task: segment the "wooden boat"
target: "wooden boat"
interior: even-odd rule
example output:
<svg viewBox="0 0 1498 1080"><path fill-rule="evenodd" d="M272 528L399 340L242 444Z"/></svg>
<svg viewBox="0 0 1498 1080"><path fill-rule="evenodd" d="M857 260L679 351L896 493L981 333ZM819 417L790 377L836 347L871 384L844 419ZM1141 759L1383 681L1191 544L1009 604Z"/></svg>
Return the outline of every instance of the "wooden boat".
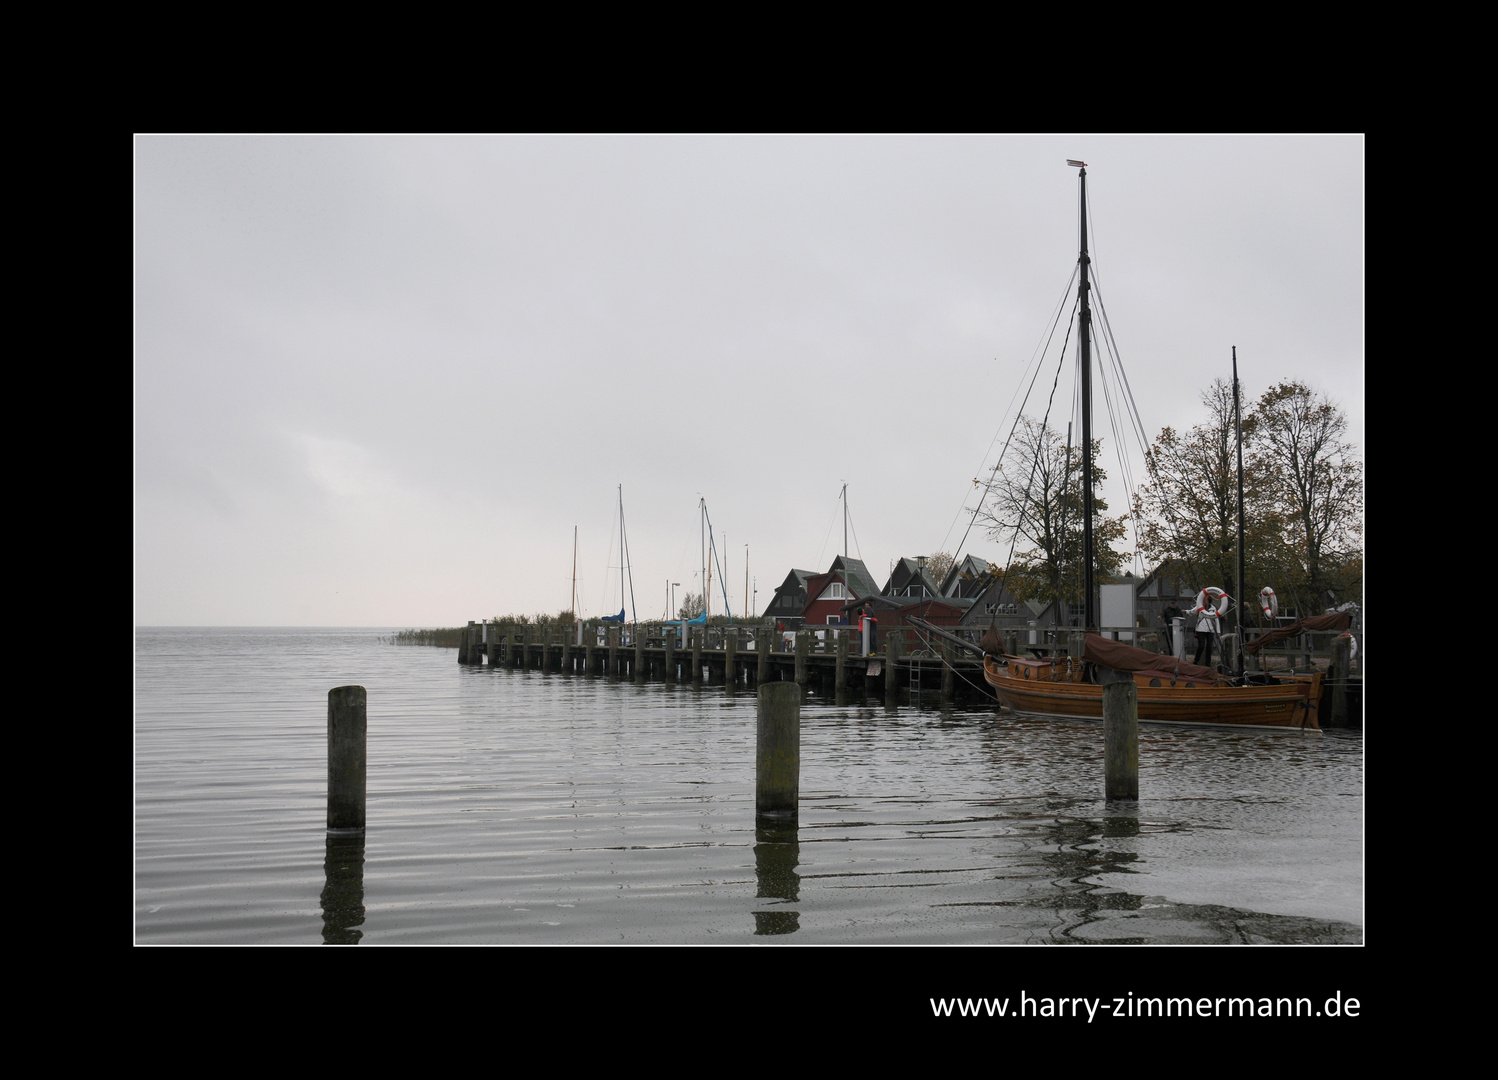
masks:
<svg viewBox="0 0 1498 1080"><path fill-rule="evenodd" d="M1022 715L1102 720L1104 681L1133 679L1137 689L1139 720L1153 723L1319 731L1316 712L1321 695L1322 674L1276 677L1266 674L1229 676L1107 639L1088 629L1081 656L1037 659L1001 654L995 637L984 645L984 676L1003 705ZM1088 276L1085 163L1071 160L1067 164L1080 168L1080 237L1078 301L1078 344L1081 378L1084 526L1084 627L1096 628L1094 570L1091 439L1091 317ZM1242 590L1242 495L1241 428L1239 434L1239 594ZM1233 389L1236 413L1238 387L1234 349Z"/></svg>
<svg viewBox="0 0 1498 1080"><path fill-rule="evenodd" d="M1321 696L1322 673L1282 678L1265 685L1234 685L1222 678L1202 679L1159 670L1130 672L1138 690L1138 719L1143 722L1197 726L1318 730L1317 705ZM983 674L1002 704L1019 715L1101 720L1103 685L1087 680L1095 665L1070 658L1051 660L985 655Z"/></svg>

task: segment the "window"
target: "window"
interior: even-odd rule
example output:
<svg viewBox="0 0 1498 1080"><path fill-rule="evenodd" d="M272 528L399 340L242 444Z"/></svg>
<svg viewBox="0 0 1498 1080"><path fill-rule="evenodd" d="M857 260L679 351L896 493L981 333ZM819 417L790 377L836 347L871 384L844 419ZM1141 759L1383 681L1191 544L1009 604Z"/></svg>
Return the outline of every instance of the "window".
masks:
<svg viewBox="0 0 1498 1080"><path fill-rule="evenodd" d="M845 587L842 582L833 582L822 595L822 599L848 599Z"/></svg>

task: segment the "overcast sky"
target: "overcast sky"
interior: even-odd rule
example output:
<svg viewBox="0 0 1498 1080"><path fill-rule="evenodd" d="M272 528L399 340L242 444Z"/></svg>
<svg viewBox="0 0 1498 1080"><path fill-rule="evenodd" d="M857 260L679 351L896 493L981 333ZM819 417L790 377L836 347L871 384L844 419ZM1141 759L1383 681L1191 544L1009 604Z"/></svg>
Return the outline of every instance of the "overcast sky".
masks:
<svg viewBox="0 0 1498 1080"><path fill-rule="evenodd" d="M1246 394L1295 378L1331 395L1349 416L1351 442L1364 446L1364 141L1359 137L1061 137L137 138L135 148L135 612L137 625L452 625L497 614L562 610L569 602L577 526L580 609L591 616L618 610L617 497L622 486L639 617L660 618L668 580L696 591L701 495L725 544L731 607L742 611L746 546L761 610L791 567L822 571L842 547L840 484L847 481L854 547L882 583L894 558L953 549L1020 382L1060 300L1077 256L1077 177L1066 158L1086 159L1099 289L1146 432L1201 422L1200 392L1238 356ZM1113 436L1099 405L1111 498L1124 505ZM975 531L964 550L998 561L1008 552ZM1072 364L1057 391L1058 415L1070 408Z"/></svg>

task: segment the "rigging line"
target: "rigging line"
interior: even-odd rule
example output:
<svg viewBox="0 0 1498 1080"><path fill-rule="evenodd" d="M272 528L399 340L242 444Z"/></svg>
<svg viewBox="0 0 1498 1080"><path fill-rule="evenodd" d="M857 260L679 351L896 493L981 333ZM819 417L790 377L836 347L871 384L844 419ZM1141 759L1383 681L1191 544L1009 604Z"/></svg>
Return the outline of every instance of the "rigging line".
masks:
<svg viewBox="0 0 1498 1080"><path fill-rule="evenodd" d="M710 514L707 510L704 501L703 506L703 513L707 522L708 534L708 548L711 559L711 565L718 569L720 586L723 590L724 602L724 613L728 618L732 619L731 608L726 591L725 579L715 546L715 539L710 519Z"/></svg>
<svg viewBox="0 0 1498 1080"><path fill-rule="evenodd" d="M832 512L822 546L819 550L816 566L822 566L821 560L831 534L832 529L836 522L838 506L841 496L839 496L839 500L835 500L834 507Z"/></svg>
<svg viewBox="0 0 1498 1080"><path fill-rule="evenodd" d="M1044 342L1039 345L1024 368L1027 372L1033 364L1035 371L1031 378L1019 411L1023 412L1024 405L1028 400L1029 393L1033 390L1034 383L1042 369L1042 362L1052 340L1062 312L1065 308L1065 301L1077 274L1079 268L1078 264L1074 263L1068 282L1055 308L1055 313L1050 328L1045 336ZM974 510L962 539L959 543L954 561L959 556L982 505L982 496L980 496L979 504ZM944 548L952 530L965 507L965 496L942 541L941 548ZM978 469L980 476L983 471L988 455L1003 429L1001 421ZM1011 399L1009 406L1013 405L1014 399L1019 393L1019 388L1025 386L1024 371L1022 371L1019 385ZM998 460L1002 461L1003 456L1009 444L1009 439L1006 437L1005 448L1001 452ZM1008 416L1008 406L1001 416ZM1014 428L1012 424L1009 438L1013 436Z"/></svg>
<svg viewBox="0 0 1498 1080"><path fill-rule="evenodd" d="M1013 563L1014 553L1020 533L1029 510L1030 492L1033 485L1035 471L1039 461L1039 452L1033 456L1031 471L1021 505L1021 513L1014 529L1009 556L1005 567L1001 572L999 578L1000 595L1002 595L1009 570ZM1058 356L1057 367L1040 430L1042 437L1045 431L1059 381L1059 377L1065 362L1067 347L1073 322L1069 320L1068 329ZM1073 311L1073 321L1078 308L1074 304ZM1020 417L1016 417L1016 426Z"/></svg>
<svg viewBox="0 0 1498 1080"><path fill-rule="evenodd" d="M856 526L852 523L851 511L848 511L848 519L850 528L853 533L855 547L859 552L859 556L860 562L864 561L856 531ZM846 494L844 493L843 497L845 510L847 509Z"/></svg>
<svg viewBox="0 0 1498 1080"><path fill-rule="evenodd" d="M1117 346L1111 327L1098 283L1094 279L1094 291L1108 352L1115 368L1129 407L1129 414L1132 419L1142 448L1147 448L1148 439L1122 360L1120 351Z"/></svg>
<svg viewBox="0 0 1498 1080"><path fill-rule="evenodd" d="M1123 403L1120 399L1115 409L1114 391L1111 391L1106 368L1100 371L1100 381L1108 414L1109 426L1115 439L1117 459L1119 463L1120 479L1125 485L1125 498L1126 502L1123 513L1135 530L1136 552L1138 531L1132 512L1130 496L1134 489L1132 475L1124 449L1125 444L1119 429L1119 413L1123 407ZM1121 389L1117 392L1121 398Z"/></svg>
<svg viewBox="0 0 1498 1080"><path fill-rule="evenodd" d="M638 624L637 611L633 590L632 573L632 560L629 555L627 536L627 527L624 516L622 504L622 488L621 486L620 503L620 522L622 543L624 547L625 565L628 569L630 601L630 606L632 621ZM623 577L621 573L621 594L623 590Z"/></svg>
<svg viewBox="0 0 1498 1080"><path fill-rule="evenodd" d="M1024 407L1027 403L1031 392L1033 392L1034 385L1042 369L1039 363L1035 361L1035 371L1026 390L1025 395L1016 414L1008 436L992 471L996 471L1003 460L1014 437L1019 422L1023 415ZM961 552L981 510L984 501L990 488L986 485L981 488L980 496L971 516L967 527L953 555L954 566L960 561ZM1042 359L1045 353L1049 348L1049 344L1053 339L1055 327L1059 324L1060 310L1058 306L1057 316L1048 333L1041 355ZM1067 343L1069 339L1071 325L1075 318L1079 297L1073 304L1071 318L1068 322L1068 330L1060 352L1064 358ZM1068 291L1076 276L1076 267L1074 267L1072 276L1068 283ZM1055 387L1053 382L1052 395L1054 396ZM944 537L942 546L945 547L945 537ZM994 440L997 441L997 432ZM947 534L950 535L950 526ZM992 448L992 442L989 447ZM980 468L980 476L982 471Z"/></svg>
<svg viewBox="0 0 1498 1080"><path fill-rule="evenodd" d="M611 523L608 545L606 549L605 564L602 587L604 591L600 598L601 607L606 611L611 612L608 602L607 593L609 582L609 572L611 568L609 561L609 556L612 552L615 535L614 529L616 524L611 513L610 517ZM621 608L622 606L622 583L621 586Z"/></svg>

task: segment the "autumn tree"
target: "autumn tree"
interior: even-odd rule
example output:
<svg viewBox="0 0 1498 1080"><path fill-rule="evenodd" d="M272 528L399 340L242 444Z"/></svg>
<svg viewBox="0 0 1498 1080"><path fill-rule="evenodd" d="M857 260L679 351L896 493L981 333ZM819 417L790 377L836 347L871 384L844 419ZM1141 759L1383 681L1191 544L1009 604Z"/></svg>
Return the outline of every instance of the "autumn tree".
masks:
<svg viewBox="0 0 1498 1080"><path fill-rule="evenodd" d="M1233 592L1237 569L1237 445L1231 384L1218 378L1200 397L1207 413L1205 421L1184 432L1164 427L1145 456L1147 480L1134 495L1139 551L1151 564L1174 561L1186 568L1196 589L1213 584ZM1284 519L1274 500L1274 486L1262 459L1254 454L1260 421L1251 405L1241 418L1245 448L1244 492L1245 514L1245 592L1254 593L1283 566Z"/></svg>
<svg viewBox="0 0 1498 1080"><path fill-rule="evenodd" d="M1004 584L1019 599L1043 599L1066 603L1084 602L1082 447L1070 446L1045 424L1022 417L1010 453L990 474L980 516L997 542L1017 545ZM1094 569L1099 585L1116 575L1128 555L1114 548L1124 537L1124 518L1104 518L1107 505L1098 492L1106 473L1097 465L1102 441L1093 440Z"/></svg>
<svg viewBox="0 0 1498 1080"><path fill-rule="evenodd" d="M677 617L684 620L695 618L703 614L705 609L702 593L687 593L683 599L682 605L679 609Z"/></svg>
<svg viewBox="0 0 1498 1080"><path fill-rule="evenodd" d="M1256 466L1263 469L1284 516L1284 542L1294 558L1292 589L1302 594L1306 612L1316 612L1350 591L1361 595L1362 560L1363 466L1353 446L1345 441L1347 417L1328 396L1294 380L1276 385L1262 395L1257 405L1258 429L1254 455Z"/></svg>
<svg viewBox="0 0 1498 1080"><path fill-rule="evenodd" d="M939 589L953 565L953 556L947 552L938 552L927 556L924 566L925 572Z"/></svg>

